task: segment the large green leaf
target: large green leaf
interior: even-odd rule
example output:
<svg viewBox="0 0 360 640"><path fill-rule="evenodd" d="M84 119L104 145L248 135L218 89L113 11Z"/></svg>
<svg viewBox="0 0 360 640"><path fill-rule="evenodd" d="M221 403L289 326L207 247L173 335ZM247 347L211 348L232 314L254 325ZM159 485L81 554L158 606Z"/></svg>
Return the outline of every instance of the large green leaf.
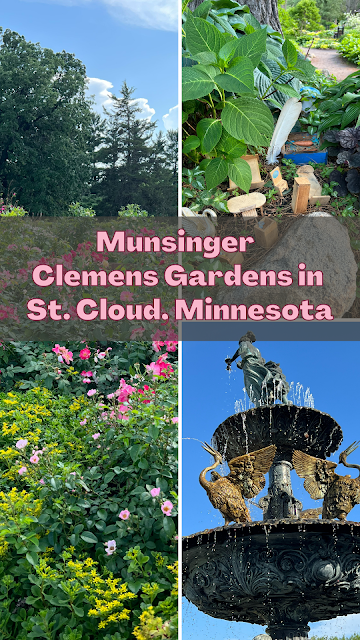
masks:
<svg viewBox="0 0 360 640"><path fill-rule="evenodd" d="M358 100L355 104L355 102L348 105L343 115L341 123L341 129L345 128L359 116L360 112L360 103Z"/></svg>
<svg viewBox="0 0 360 640"><path fill-rule="evenodd" d="M221 35L217 28L206 20L200 18L192 17L190 12L187 17L186 26L186 45L191 54L194 55L204 52L213 52L218 54L221 47Z"/></svg>
<svg viewBox="0 0 360 640"><path fill-rule="evenodd" d="M242 94L246 94L248 93L253 94L254 90L254 69L251 59L244 57L238 57L236 63L229 68L226 73L215 76L214 81L223 89L227 91Z"/></svg>
<svg viewBox="0 0 360 640"><path fill-rule="evenodd" d="M250 58L252 60L254 67L258 65L260 61L262 56L266 49L266 45L267 33L266 29L261 29L251 34L239 38L237 46L235 52L234 56L242 56Z"/></svg>
<svg viewBox="0 0 360 640"><path fill-rule="evenodd" d="M222 157L218 157L211 160L205 169L205 177L207 189L211 189L216 187L226 179L228 175L228 164Z"/></svg>
<svg viewBox="0 0 360 640"><path fill-rule="evenodd" d="M94 544L98 542L98 538L91 532L87 531L85 531L79 536L86 542L92 544Z"/></svg>
<svg viewBox="0 0 360 640"><path fill-rule="evenodd" d="M209 11L212 7L212 0L204 0L199 6L194 9L193 15L200 18L206 18L209 12Z"/></svg>
<svg viewBox="0 0 360 640"><path fill-rule="evenodd" d="M343 114L341 113L334 113L336 114L331 114L323 119L319 128L319 133L328 129L331 129L332 127L340 125L342 120Z"/></svg>
<svg viewBox="0 0 360 640"><path fill-rule="evenodd" d="M196 132L201 142L201 152L204 154L210 153L218 143L221 137L222 131L222 125L220 120L208 118L206 118L199 121L196 128Z"/></svg>
<svg viewBox="0 0 360 640"><path fill-rule="evenodd" d="M246 144L232 137L227 131L223 129L222 136L216 148L222 151L232 158L237 158L242 156L246 154L247 148Z"/></svg>
<svg viewBox="0 0 360 640"><path fill-rule="evenodd" d="M270 109L262 102L255 98L245 97L232 100L228 100L222 112L222 119L223 125L230 135L237 139L254 146L267 146L273 133L274 127L273 118Z"/></svg>
<svg viewBox="0 0 360 640"><path fill-rule="evenodd" d="M292 75L293 75L303 81L304 79L304 75L306 80L308 80L312 78L315 73L315 68L310 62L306 60L298 59L296 65L296 69L297 69L301 72L300 74L296 73L296 70L292 69L291 71Z"/></svg>
<svg viewBox="0 0 360 640"><path fill-rule="evenodd" d="M241 158L236 158L238 159L234 159L233 163L229 164L228 171L230 179L239 187L247 193L249 192L252 180L252 176L251 169L249 165L246 161Z"/></svg>
<svg viewBox="0 0 360 640"><path fill-rule="evenodd" d="M212 64L217 62L217 57L215 53L211 51L204 51L193 56L194 60L203 65L207 65Z"/></svg>
<svg viewBox="0 0 360 640"><path fill-rule="evenodd" d="M349 103L356 101L360 99L360 95L355 93L350 92L346 92L343 97L342 100L342 107L346 107Z"/></svg>
<svg viewBox="0 0 360 640"><path fill-rule="evenodd" d="M221 48L219 52L219 58L225 61L226 61L230 60L233 55L237 45L237 40L236 38L232 38L232 39L225 43Z"/></svg>
<svg viewBox="0 0 360 640"><path fill-rule="evenodd" d="M200 98L210 93L215 87L215 85L208 75L194 67L183 68L182 73L182 96L184 101L194 99Z"/></svg>
<svg viewBox="0 0 360 640"><path fill-rule="evenodd" d="M276 83L272 86L275 88L279 91L290 97L295 97L299 99L300 99L300 95L298 91L297 91L289 84L280 84Z"/></svg>
<svg viewBox="0 0 360 640"><path fill-rule="evenodd" d="M200 140L197 136L193 135L192 135L187 138L186 139L183 144L183 153L187 154L192 150L198 148L200 145Z"/></svg>
<svg viewBox="0 0 360 640"><path fill-rule="evenodd" d="M282 52L288 65L290 68L295 66L298 58L298 53L294 45L290 40L286 39L282 46Z"/></svg>

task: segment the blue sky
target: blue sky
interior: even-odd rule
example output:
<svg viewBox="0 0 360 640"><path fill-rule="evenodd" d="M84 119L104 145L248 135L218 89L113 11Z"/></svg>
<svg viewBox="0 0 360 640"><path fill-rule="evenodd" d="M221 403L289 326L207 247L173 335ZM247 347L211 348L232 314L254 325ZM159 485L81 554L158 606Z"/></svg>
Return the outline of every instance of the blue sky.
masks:
<svg viewBox="0 0 360 640"><path fill-rule="evenodd" d="M183 511L182 526L184 535L223 525L224 521L220 513L213 508L198 481L199 471L213 463L212 459L201 447L200 443L187 437L209 442L217 426L235 412L235 401L244 400L242 372L233 363L231 375L226 370L224 359L234 354L237 348L237 342L183 342L183 349ZM289 383L302 383L304 392L308 387L314 398L314 407L332 416L342 427L344 438L339 450L330 459L338 462L338 454L355 440L360 440L360 428L358 415L360 342L260 342L255 343L265 360L278 361ZM232 623L214 619L201 613L184 599L183 614L183 640L197 640L201 638L215 638L219 640L250 640L263 631L263 627L241 623ZM323 622L311 624L311 634L345 637L359 631L360 615L354 615ZM293 493L302 501L304 509L321 505L321 501L316 502L302 489L303 481L292 471ZM360 504L351 511L349 520L360 521ZM255 507L251 507L252 520L262 519L261 512ZM360 464L360 449L349 458L349 462ZM358 471L344 469L340 464L339 475L349 473L355 477Z"/></svg>
<svg viewBox="0 0 360 640"><path fill-rule="evenodd" d="M149 117L153 121L157 120L161 129L177 127L178 84L177 77L178 54L177 49L177 0L9 0L2 3L0 25L22 34L26 39L57 51L71 52L85 64L90 81L89 88L91 93L96 95L97 110L102 113L102 105L108 98L108 90L118 96L123 81L136 88L134 97L141 100L142 113L139 117Z"/></svg>

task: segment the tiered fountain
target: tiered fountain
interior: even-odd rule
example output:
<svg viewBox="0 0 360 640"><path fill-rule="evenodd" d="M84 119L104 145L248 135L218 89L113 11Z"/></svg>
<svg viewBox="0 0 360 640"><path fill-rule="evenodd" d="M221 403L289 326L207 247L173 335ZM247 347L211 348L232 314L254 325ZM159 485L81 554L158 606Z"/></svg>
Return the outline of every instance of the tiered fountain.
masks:
<svg viewBox="0 0 360 640"><path fill-rule="evenodd" d="M294 407L287 398L288 385L278 365L272 362L266 364L253 344L256 337L249 333L240 340L240 348L233 358L226 361L229 367L235 358L241 355L246 389L256 408L231 416L215 430L212 445L227 462L239 456L256 451L269 445L276 445L276 454L269 472L268 495L259 501L263 512L263 521L243 522L201 532L184 538L183 543L183 587L185 596L203 612L215 618L267 625L266 631L273 640L306 640L309 630L308 623L360 612L360 524L336 520L317 519L317 514L302 512L302 505L293 495L290 477L293 455L295 450L323 460L338 449L343 437L341 428L331 416L309 407ZM360 502L360 484L359 496L351 503ZM357 480L351 480L352 490Z"/></svg>

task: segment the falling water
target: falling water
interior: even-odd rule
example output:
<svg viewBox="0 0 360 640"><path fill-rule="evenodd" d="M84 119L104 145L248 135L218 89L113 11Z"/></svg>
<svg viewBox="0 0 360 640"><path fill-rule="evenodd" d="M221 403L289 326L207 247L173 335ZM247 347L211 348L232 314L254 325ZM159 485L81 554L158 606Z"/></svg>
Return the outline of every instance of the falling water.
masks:
<svg viewBox="0 0 360 640"><path fill-rule="evenodd" d="M301 407L315 408L314 399L308 386L305 391L302 384L298 382L297 383L291 382L288 397L292 404ZM245 387L243 389L243 398L235 401L235 413L242 413L255 407L256 405L252 398L247 396ZM281 404L281 390L282 386L280 382L277 387L274 384L274 392L275 404ZM266 387L264 387L261 405L268 405L268 399Z"/></svg>

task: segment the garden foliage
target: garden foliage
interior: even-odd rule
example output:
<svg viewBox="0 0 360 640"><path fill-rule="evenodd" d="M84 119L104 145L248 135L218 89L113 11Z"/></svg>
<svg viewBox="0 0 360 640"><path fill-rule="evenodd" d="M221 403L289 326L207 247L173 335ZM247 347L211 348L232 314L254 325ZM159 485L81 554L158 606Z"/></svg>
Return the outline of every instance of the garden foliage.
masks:
<svg viewBox="0 0 360 640"><path fill-rule="evenodd" d="M355 126L360 114L360 71L355 71L342 81L335 85L324 90L321 97L315 103L316 108L321 120L321 124L319 128L319 133L331 129L344 129L350 125Z"/></svg>
<svg viewBox="0 0 360 640"><path fill-rule="evenodd" d="M144 367L135 364L133 377L119 380L115 392L103 395L93 387L81 396L59 395L39 386L26 391L0 392L0 428L2 437L0 455L0 638L7 639L45 638L49 640L137 640L177 638L177 544L175 535L177 460L176 456L177 416L177 388L176 365L166 362L176 344L155 342L151 363ZM69 358L69 348L53 346L57 357ZM90 370L88 358L85 363Z"/></svg>
<svg viewBox="0 0 360 640"><path fill-rule="evenodd" d="M210 191L229 177L247 193L251 183L251 172L248 163L241 158L248 150L264 148L269 145L274 128L274 121L270 106L281 109L288 97L300 97L298 91L302 81L310 78L315 70L309 62L300 58L294 45L268 26L259 24L246 6L239 7L238 3L231 0L206 0L192 13L187 10L184 14L183 123L184 134L183 153L191 163L198 164L205 172L206 187Z"/></svg>

